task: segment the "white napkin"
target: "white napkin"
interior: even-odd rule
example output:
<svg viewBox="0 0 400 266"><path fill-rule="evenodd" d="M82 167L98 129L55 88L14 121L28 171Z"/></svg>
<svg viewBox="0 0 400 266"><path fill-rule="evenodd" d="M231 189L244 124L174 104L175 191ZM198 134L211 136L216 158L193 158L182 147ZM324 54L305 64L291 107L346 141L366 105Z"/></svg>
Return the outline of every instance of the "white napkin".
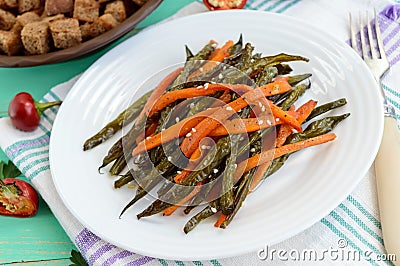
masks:
<svg viewBox="0 0 400 266"><path fill-rule="evenodd" d="M14 162L42 196L66 232L90 265L169 265L173 264L184 265L253 265L269 263L275 265L292 265L299 262L304 265L329 265L391 265L385 256L377 206L375 180L373 169L368 172L354 192L350 195L334 210L319 222L296 236L271 247L263 247L252 253L234 258L197 262L166 261L162 259L146 257L121 249L102 240L80 224L63 204L56 191L51 177L48 153L51 127L57 113L57 106L44 112L40 126L36 131L28 134L14 129L7 118L0 119L0 130L2 134L0 145L8 157ZM372 6L377 9L379 22L382 30L385 45L392 68L383 81L388 100L396 109L397 114L400 114L400 92L398 88L400 83L400 48L400 24L396 10L383 9L394 2L384 1L351 1L341 0L337 1L261 0L249 0L245 8L282 13L304 19L317 25L348 42L348 11L358 14L360 10L372 10ZM79 76L55 87L41 100L46 101L63 100ZM202 4L194 3L182 9L169 20L177 17L207 11Z"/></svg>

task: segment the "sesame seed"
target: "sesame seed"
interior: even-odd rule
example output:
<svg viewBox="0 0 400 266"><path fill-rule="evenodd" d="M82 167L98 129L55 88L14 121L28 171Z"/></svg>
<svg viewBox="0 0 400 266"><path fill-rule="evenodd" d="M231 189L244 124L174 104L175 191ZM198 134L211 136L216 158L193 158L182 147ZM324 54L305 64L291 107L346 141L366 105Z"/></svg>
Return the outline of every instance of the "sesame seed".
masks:
<svg viewBox="0 0 400 266"><path fill-rule="evenodd" d="M255 152L255 148L251 148L250 150L251 152Z"/></svg>
<svg viewBox="0 0 400 266"><path fill-rule="evenodd" d="M234 168L238 168L236 167L238 166L235 162L234 167Z"/></svg>
<svg viewBox="0 0 400 266"><path fill-rule="evenodd" d="M189 133L186 134L186 137L189 137L193 135L189 132Z"/></svg>
<svg viewBox="0 0 400 266"><path fill-rule="evenodd" d="M281 120L278 118L276 118L275 121L278 122Z"/></svg>
<svg viewBox="0 0 400 266"><path fill-rule="evenodd" d="M162 128L161 131L164 131L165 129L166 128Z"/></svg>
<svg viewBox="0 0 400 266"><path fill-rule="evenodd" d="M218 173L218 169L213 169L213 171L215 174Z"/></svg>
<svg viewBox="0 0 400 266"><path fill-rule="evenodd" d="M203 70L203 68L201 67L199 69L201 73Z"/></svg>
<svg viewBox="0 0 400 266"><path fill-rule="evenodd" d="M195 104L193 103L192 102L189 106L191 107L189 108L194 108Z"/></svg>
<svg viewBox="0 0 400 266"><path fill-rule="evenodd" d="M147 139L145 140L148 140L152 138L149 136L145 138Z"/></svg>
<svg viewBox="0 0 400 266"><path fill-rule="evenodd" d="M258 123L258 125L262 125L263 124L263 120L259 120Z"/></svg>
<svg viewBox="0 0 400 266"><path fill-rule="evenodd" d="M192 131L194 132L198 131L194 128L192 128Z"/></svg>
<svg viewBox="0 0 400 266"><path fill-rule="evenodd" d="M292 133L298 133L298 131L296 129L292 128Z"/></svg>
<svg viewBox="0 0 400 266"><path fill-rule="evenodd" d="M217 209L213 207L210 208L213 213L216 213L217 211Z"/></svg>
<svg viewBox="0 0 400 266"><path fill-rule="evenodd" d="M269 120L266 121L268 125L272 125L272 122Z"/></svg>
<svg viewBox="0 0 400 266"><path fill-rule="evenodd" d="M171 155L170 157L169 155L167 158L168 161L171 161L172 159Z"/></svg>
<svg viewBox="0 0 400 266"><path fill-rule="evenodd" d="M218 76L219 79L222 79L223 77L222 73L221 72Z"/></svg>
<svg viewBox="0 0 400 266"><path fill-rule="evenodd" d="M261 108L262 112L265 112L266 110L265 106L263 105Z"/></svg>
<svg viewBox="0 0 400 266"><path fill-rule="evenodd" d="M260 108L264 106L263 105L261 102L258 102L258 104Z"/></svg>
<svg viewBox="0 0 400 266"><path fill-rule="evenodd" d="M181 174L183 172L178 170L177 173L177 174Z"/></svg>
<svg viewBox="0 0 400 266"><path fill-rule="evenodd" d="M180 118L178 117L175 118L176 123L178 123L180 120Z"/></svg>
<svg viewBox="0 0 400 266"><path fill-rule="evenodd" d="M204 85L204 89L207 90L209 85L209 83L205 83Z"/></svg>
<svg viewBox="0 0 400 266"><path fill-rule="evenodd" d="M226 106L226 110L231 111L233 110L232 107L228 106L227 108Z"/></svg>
<svg viewBox="0 0 400 266"><path fill-rule="evenodd" d="M195 88L203 88L203 85L200 85Z"/></svg>

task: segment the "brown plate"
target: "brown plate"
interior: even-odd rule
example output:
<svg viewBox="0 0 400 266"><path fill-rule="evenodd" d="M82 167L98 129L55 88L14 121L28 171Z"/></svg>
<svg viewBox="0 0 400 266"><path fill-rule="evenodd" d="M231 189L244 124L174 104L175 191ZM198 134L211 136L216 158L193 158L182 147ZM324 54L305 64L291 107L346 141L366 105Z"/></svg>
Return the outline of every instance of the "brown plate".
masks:
<svg viewBox="0 0 400 266"><path fill-rule="evenodd" d="M146 4L137 10L123 22L116 27L96 37L76 46L62 50L60 50L41 55L17 56L0 55L0 66L5 67L21 67L34 66L55 63L66 61L83 55L94 51L105 46L106 45L119 38L131 30L157 8L163 0L149 0Z"/></svg>

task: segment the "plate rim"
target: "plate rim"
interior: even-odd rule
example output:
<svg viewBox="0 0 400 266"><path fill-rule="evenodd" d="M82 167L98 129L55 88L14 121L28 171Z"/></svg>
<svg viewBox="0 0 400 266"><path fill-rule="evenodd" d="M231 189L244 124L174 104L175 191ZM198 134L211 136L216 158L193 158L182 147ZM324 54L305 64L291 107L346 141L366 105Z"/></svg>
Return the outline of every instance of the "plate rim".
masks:
<svg viewBox="0 0 400 266"><path fill-rule="evenodd" d="M226 10L217 12L221 14L254 13L259 13L271 16L281 17L307 25L311 28L325 35L336 44L347 48L345 48L348 52L353 53L359 62L358 63L362 62L365 74L369 73L368 78L372 81L374 81L372 74L369 70L365 63L350 46L346 45L345 41L341 40L329 32L324 32L316 26L304 20L284 14L279 14L270 12L255 10ZM343 198L337 198L336 202L331 203L331 208L327 209L324 215L315 221L310 221L302 226L300 230L291 230L296 232L288 232L272 244L278 243L287 239L309 228L331 212L334 209L354 190L368 171L374 160L379 148L380 141L377 141L372 150L369 163L363 169L363 173L358 175L358 177L351 187L348 188ZM243 247L239 253L226 252L220 256L215 257L193 256L194 255L186 256L183 254L179 257L164 254L161 258L166 259L187 261L196 260L201 260L220 259L242 255L255 251L253 247ZM112 49L95 61L79 78L72 87L65 100L67 100L74 90L78 90L80 81L86 78L86 75L90 75L92 69L99 65L112 51L121 49L128 44L130 39L137 38L141 33L141 32L136 35L129 38ZM134 245L138 248L127 247L108 238L101 234L97 235L105 240L122 248L136 252L141 255L160 258L158 251L150 252L147 250L140 249L140 245ZM145 30L146 31L153 31L158 29L158 26L168 25L172 23L178 23L185 20L191 19L194 17L209 16L211 12L204 12L174 19L157 25ZM377 132L380 140L383 134L383 106L378 105L381 117L376 125L378 129ZM50 146L49 150L50 156L50 166L52 161L52 138L50 138ZM59 191L59 189L56 184L56 191L62 199L64 204L68 206ZM375 90L370 88L379 96L378 85L374 82ZM81 223L86 227L93 232L94 230L90 225ZM55 185L54 174L52 170L52 178ZM57 116L53 124L57 126ZM63 110L61 105L59 112ZM80 222L83 222L75 216Z"/></svg>

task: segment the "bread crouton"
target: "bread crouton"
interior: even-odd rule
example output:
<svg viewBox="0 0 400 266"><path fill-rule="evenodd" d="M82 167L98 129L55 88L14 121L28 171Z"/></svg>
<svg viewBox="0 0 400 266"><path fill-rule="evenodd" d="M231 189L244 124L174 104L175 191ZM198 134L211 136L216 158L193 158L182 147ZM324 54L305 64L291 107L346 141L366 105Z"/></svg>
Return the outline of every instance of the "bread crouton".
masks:
<svg viewBox="0 0 400 266"><path fill-rule="evenodd" d="M74 5L73 0L46 0L45 3L45 13L49 16L59 14L69 13L73 11L73 9Z"/></svg>
<svg viewBox="0 0 400 266"><path fill-rule="evenodd" d="M21 39L20 38L17 34L7 31L0 30L0 51L5 54L9 55L9 56L18 54L22 49Z"/></svg>
<svg viewBox="0 0 400 266"><path fill-rule="evenodd" d="M19 13L21 13L37 9L41 7L41 0L18 0L18 9Z"/></svg>
<svg viewBox="0 0 400 266"><path fill-rule="evenodd" d="M2 9L0 9L0 30L10 30L13 26L16 20L15 16L10 12L6 11Z"/></svg>
<svg viewBox="0 0 400 266"><path fill-rule="evenodd" d="M126 18L126 12L125 7L123 1L119 0L112 2L107 4L105 8L104 14L110 14L119 22L121 22L125 20Z"/></svg>
<svg viewBox="0 0 400 266"><path fill-rule="evenodd" d="M37 22L31 22L24 26L21 32L21 39L25 49L30 54L44 54L50 51L50 38L49 27L48 23L43 21Z"/></svg>
<svg viewBox="0 0 400 266"><path fill-rule="evenodd" d="M91 24L90 29L90 35L91 37L95 37L105 32L110 30L115 27L119 24L117 20L110 14L105 14L101 16L95 21L95 22Z"/></svg>
<svg viewBox="0 0 400 266"><path fill-rule="evenodd" d="M10 31L16 34L20 34L23 27L27 24L32 22L36 22L40 20L40 18L38 14L35 12L32 11L24 13L21 15L17 16L16 21L14 25Z"/></svg>
<svg viewBox="0 0 400 266"><path fill-rule="evenodd" d="M0 8L2 8L7 10L12 9L16 9L18 6L18 1L16 0L0 0Z"/></svg>
<svg viewBox="0 0 400 266"><path fill-rule="evenodd" d="M75 18L81 21L86 22L94 22L99 16L99 3L95 0L75 0L74 7L73 18Z"/></svg>
<svg viewBox="0 0 400 266"><path fill-rule="evenodd" d="M57 48L63 49L75 46L81 43L82 39L81 32L79 26L79 22L77 19L69 18L64 18L66 19L61 19L50 22L49 25L50 31L52 35L54 46Z"/></svg>

